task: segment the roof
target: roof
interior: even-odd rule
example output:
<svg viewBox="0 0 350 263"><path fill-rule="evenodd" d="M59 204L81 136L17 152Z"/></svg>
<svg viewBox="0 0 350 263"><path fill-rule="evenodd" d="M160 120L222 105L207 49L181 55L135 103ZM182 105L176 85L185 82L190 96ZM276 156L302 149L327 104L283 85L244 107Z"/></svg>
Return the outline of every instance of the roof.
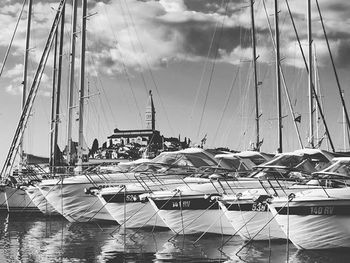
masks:
<svg viewBox="0 0 350 263"><path fill-rule="evenodd" d="M319 149L305 148L301 149L299 149L292 152L281 153L275 156L288 155L300 156L305 155L312 155L321 154L327 158L328 160L332 160L335 157L333 153L323 150Z"/></svg>
<svg viewBox="0 0 350 263"><path fill-rule="evenodd" d="M107 138L111 139L110 138L126 137L145 136L152 136L155 134L159 135L160 137L160 132L157 130L148 129L132 130L121 130L115 129L113 134Z"/></svg>
<svg viewBox="0 0 350 263"><path fill-rule="evenodd" d="M268 154L263 153L256 151L243 151L241 152L235 153L231 153L219 154L215 155L215 158L229 158L240 157L247 158L256 156L260 156L265 158L265 157L270 155Z"/></svg>

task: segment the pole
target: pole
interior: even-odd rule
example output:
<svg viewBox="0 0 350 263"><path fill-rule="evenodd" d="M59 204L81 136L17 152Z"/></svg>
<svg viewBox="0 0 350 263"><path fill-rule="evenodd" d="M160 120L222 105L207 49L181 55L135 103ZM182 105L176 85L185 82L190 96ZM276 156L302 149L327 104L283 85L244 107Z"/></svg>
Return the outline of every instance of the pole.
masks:
<svg viewBox="0 0 350 263"><path fill-rule="evenodd" d="M278 147L277 152L280 153L283 151L282 140L282 120L281 99L281 91L280 70L280 58L279 37L279 26L278 21L279 23L278 10L278 0L274 1L275 14L274 12L275 20L275 32L276 52L276 78L277 86L276 84L277 90L277 103L278 123Z"/></svg>
<svg viewBox="0 0 350 263"><path fill-rule="evenodd" d="M254 1L250 0L251 6L251 23L252 29L251 29L252 49L253 65L254 73L253 71L254 77L255 98L255 106L256 126L256 145L255 147L258 152L260 149L260 143L259 132L260 134L259 127L259 108L258 91L257 70L256 59L257 61L256 50L256 44L255 29L254 8Z"/></svg>
<svg viewBox="0 0 350 263"><path fill-rule="evenodd" d="M23 112L23 110L26 102L27 94L26 96L27 88L27 81L28 61L29 50L30 40L31 20L32 10L32 0L28 1L27 17L26 38L25 47L24 60L23 79L22 100L21 108ZM23 139L23 136L19 146L20 158L20 170L24 161Z"/></svg>
<svg viewBox="0 0 350 263"><path fill-rule="evenodd" d="M308 75L308 80L309 100L309 137L310 145L313 149L314 147L314 127L313 108L313 91L312 87L313 83L313 79L312 72L313 72L312 67L313 67L312 62L312 36L311 15L311 0L308 0L307 5L307 18L308 38L308 70L309 68Z"/></svg>
<svg viewBox="0 0 350 263"><path fill-rule="evenodd" d="M87 0L82 0L82 14L81 37L81 47L80 70L80 74L79 97L79 130L78 153L78 165L80 172L82 168L83 158L83 147L85 147L84 142L83 128L84 122L83 123L84 111L84 95L85 61L85 50L86 28L86 10Z"/></svg>
<svg viewBox="0 0 350 263"><path fill-rule="evenodd" d="M54 50L53 73L52 80L52 87L51 108L51 115L50 136L50 158L49 162L50 166L50 170L53 171L52 167L54 164L54 137L55 119L55 115L56 87L57 64L57 54L58 38L57 29L55 33Z"/></svg>
<svg viewBox="0 0 350 263"><path fill-rule="evenodd" d="M55 113L54 132L53 153L53 165L56 166L58 165L57 160L57 156L58 128L59 124L60 106L61 83L62 77L62 63L64 40L64 34L65 12L65 6L63 6L62 13L61 21L60 34L60 39L58 69L58 74L57 85L56 94L55 99L56 97L55 106L56 106Z"/></svg>
<svg viewBox="0 0 350 263"><path fill-rule="evenodd" d="M75 61L75 56L76 34L77 12L77 0L73 0L72 20L71 24L71 28L70 59L70 72L69 79L68 102L68 107L67 111L68 115L67 126L67 161L68 165L69 165L73 164L72 155L71 157L72 147L72 131L73 109L74 83Z"/></svg>

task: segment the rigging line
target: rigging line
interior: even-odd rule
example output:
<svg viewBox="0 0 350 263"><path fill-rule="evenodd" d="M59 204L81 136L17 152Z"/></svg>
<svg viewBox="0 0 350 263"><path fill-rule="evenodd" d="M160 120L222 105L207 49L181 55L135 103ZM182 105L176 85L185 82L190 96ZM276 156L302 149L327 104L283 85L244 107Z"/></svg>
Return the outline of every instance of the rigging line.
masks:
<svg viewBox="0 0 350 263"><path fill-rule="evenodd" d="M318 1L319 0L316 0L316 3L320 19L322 27L326 42L329 55L331 60L332 66L336 80L339 93L342 104L344 110L347 123L348 127L349 130L350 128L350 122L348 112L345 103L341 88L339 79L336 68L332 53L330 47L327 33L326 32L326 31L323 19ZM349 137L349 141L350 143L350 139Z"/></svg>
<svg viewBox="0 0 350 263"><path fill-rule="evenodd" d="M126 14L123 8L122 2L121 1L119 2L121 10L125 23L130 40L131 46L133 50L133 52L137 53L137 50L135 45L133 41L132 42L131 32L130 28L134 26L135 26L132 22L128 23L127 19ZM146 94L148 94L148 91L146 81L144 75L142 71L140 71L140 73L144 89L145 89ZM136 58L137 63L141 70L142 66L139 60L137 59ZM124 1L126 6L127 11L129 10L127 5L126 1ZM136 30L134 29L136 37L138 38ZM130 12L129 14L130 20L132 20L131 17Z"/></svg>
<svg viewBox="0 0 350 263"><path fill-rule="evenodd" d="M213 78L213 76L217 60L219 49L219 44L223 34L223 32L226 16L224 16L221 26L220 31L219 40L217 45L216 46L214 61L213 61L210 73L209 81L207 87L205 98L202 110L199 124L197 132L196 138L197 142L199 140L199 136L200 130L201 129L204 115L207 102L210 89ZM225 9L225 13L227 13L228 6L228 2L227 1ZM213 35L213 39L214 41L215 34Z"/></svg>
<svg viewBox="0 0 350 263"><path fill-rule="evenodd" d="M292 24L297 40L299 47L300 50L304 61L306 61L306 59L301 43L298 32L297 31L294 19L290 8L288 0L285 0L285 1L288 11ZM307 68L307 63L306 66Z"/></svg>
<svg viewBox="0 0 350 263"><path fill-rule="evenodd" d="M238 68L234 77L232 80L231 86L224 105L222 113L220 117L218 125L213 139L213 145L215 142L218 134L219 128L220 130L221 125L224 115L226 112L230 99L230 98L232 94L233 88L235 85L240 68L238 66Z"/></svg>
<svg viewBox="0 0 350 263"><path fill-rule="evenodd" d="M328 126L326 122L320 102L317 96L315 96L316 103L324 125L329 142L333 151L335 151L334 145L329 132ZM308 66L304 55L303 58L305 66L307 73L309 72ZM314 95L315 93L316 95L315 87L313 83L312 83L311 87ZM297 36L297 38L298 42L300 47L301 47L300 40ZM295 34L298 35L296 28L294 28ZM284 75L282 71L282 79L284 82ZM301 51L302 52L303 52L302 48ZM265 0L263 0L264 3ZM290 14L291 16L291 13ZM270 30L271 32L271 29Z"/></svg>
<svg viewBox="0 0 350 263"><path fill-rule="evenodd" d="M158 84L157 83L149 62L146 56L144 58L147 65L147 68L150 75L160 101L161 106L164 112L169 126L172 133L174 134L174 131L170 121L169 118L166 108L164 106L162 98L160 95L158 88ZM130 10L127 4L126 0L124 0L131 23L135 32L135 34L142 52L146 54L146 53L143 46L138 34L134 21L130 13Z"/></svg>
<svg viewBox="0 0 350 263"><path fill-rule="evenodd" d="M251 84L253 78L253 74L247 74L246 77L247 77L245 83L245 97L244 102L246 102L245 113L246 114L244 119L245 121L244 125L245 133L248 131L249 124L249 120L248 116L252 116L253 113L254 115L254 108L250 109L249 108L249 102L248 104L249 99L250 95L249 97L250 90L252 85ZM250 63L248 68L248 72L252 72L253 63ZM243 104L242 105L243 107Z"/></svg>
<svg viewBox="0 0 350 263"><path fill-rule="evenodd" d="M109 110L112 114L113 121L115 121L115 116L112 111L110 103L106 94L100 78L100 73L98 69L96 71L97 74L97 78L95 75L94 79L99 81L100 85L101 85L102 89L98 89L100 88L96 85L95 87L97 87L97 91L102 91L102 92L105 96L106 102L107 100L107 105ZM98 96L99 99L101 104L100 106L102 110L103 116L105 120L105 124L108 131L112 127L107 127L110 126L110 122L108 120L106 112L104 105L100 96ZM92 67L96 65L95 61L93 57L94 56L89 56L88 62L90 65ZM87 45L89 49L91 48L89 47L91 46ZM98 113L97 108L95 112Z"/></svg>
<svg viewBox="0 0 350 263"><path fill-rule="evenodd" d="M122 5L122 2L120 2L120 6L127 30L130 40L131 46L134 52L137 53L136 48L133 41L132 40L130 28L129 24L127 21L126 15ZM146 94L148 93L146 81L144 75L141 70L140 74L144 89L145 89ZM135 94L133 89L131 89L132 95L134 99L135 103L137 103ZM141 114L139 109L140 120L141 124L141 127L143 127L143 124ZM141 64L139 60L136 60L139 67L142 68ZM125 4L127 7L126 1ZM121 55L121 52L120 53Z"/></svg>
<svg viewBox="0 0 350 263"><path fill-rule="evenodd" d="M131 82L129 74L127 70L126 63L125 65L124 57L121 51L117 48L121 58L122 70L125 75L127 79L128 84L132 92L132 95L136 105L138 112L139 118L140 116L140 122L142 126L142 118L140 109L138 104L133 90L133 86ZM116 42L118 42L118 39L112 28L107 11L106 12L106 7L104 7L104 12L106 13L106 17L108 18L109 25L111 30L113 33Z"/></svg>
<svg viewBox="0 0 350 263"><path fill-rule="evenodd" d="M208 96L211 84L214 71L216 62L216 60L213 61L215 62L213 62L210 74L210 76L206 92L205 97L205 98L201 114L199 125L196 136L196 140L198 141L199 139L199 135L202 124L204 114L206 105L207 103ZM216 56L218 52L218 48L216 51Z"/></svg>
<svg viewBox="0 0 350 263"><path fill-rule="evenodd" d="M116 124L116 117L112 109L111 104L106 93L105 88L101 79L99 70L97 70L97 77L94 78L97 79L97 80L101 88L98 87L96 83L97 90L102 91L102 92L107 103L108 110L110 111L113 120ZM92 55L91 57L89 57L92 61L93 64L96 65L95 61ZM101 97L99 95L99 99L101 102L101 107L103 107L103 105Z"/></svg>
<svg viewBox="0 0 350 263"><path fill-rule="evenodd" d="M296 119L293 106L292 105L288 89L287 88L286 82L283 70L282 69L280 61L278 61L279 65L279 71L280 69L282 83L287 97L289 108L290 111L293 118L293 122L295 130L297 134L298 140L301 148L304 148L301 138L300 132L295 119ZM276 49L276 45L275 41L273 37L272 30L266 7L265 0L262 0L266 18L270 34L272 41L271 39L274 49L275 51Z"/></svg>
<svg viewBox="0 0 350 263"><path fill-rule="evenodd" d="M191 112L189 116L187 128L188 127L190 128L192 121L194 113L195 108L198 102L199 98L200 91L201 91L207 66L208 62L209 64L209 59L211 51L213 46L214 40L217 30L219 24L219 20L217 20L215 25L214 30L210 43L208 50L207 56L205 61L204 64L200 80L197 88L195 100L192 107ZM222 0L220 6L221 7L223 7L225 0ZM227 9L227 5L229 4L226 4L226 11Z"/></svg>
<svg viewBox="0 0 350 263"><path fill-rule="evenodd" d="M16 23L11 39L8 47L5 54L0 71L0 76L2 75L3 71L4 68L7 61L8 56L11 49L14 38L16 34L19 23L21 19L26 2L26 0L24 0L22 5L20 13L16 22Z"/></svg>

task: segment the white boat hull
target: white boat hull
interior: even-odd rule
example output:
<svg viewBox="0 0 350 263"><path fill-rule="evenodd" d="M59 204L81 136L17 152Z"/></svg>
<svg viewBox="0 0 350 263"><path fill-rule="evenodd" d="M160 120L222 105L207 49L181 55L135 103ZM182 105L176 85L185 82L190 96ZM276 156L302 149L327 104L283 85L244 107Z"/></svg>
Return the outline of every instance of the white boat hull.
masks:
<svg viewBox="0 0 350 263"><path fill-rule="evenodd" d="M73 222L86 222L103 220L106 221L114 221L113 217L109 213L96 196L92 195L85 194L84 189L92 187L91 183L71 184L59 184L53 185L45 185L39 186L40 191L47 200L54 208L58 212L65 217L68 221Z"/></svg>
<svg viewBox="0 0 350 263"><path fill-rule="evenodd" d="M109 202L107 203L105 199L101 196L99 196L101 201L105 206L107 210L110 214L122 227L129 228L159 227L164 227L162 228L168 227L162 220L155 212L152 207L150 203L148 202L143 203L139 201L137 202Z"/></svg>
<svg viewBox="0 0 350 263"><path fill-rule="evenodd" d="M226 203L226 206L223 202L219 201L220 206L224 213L227 218L235 230L237 234L239 234L242 239L247 240L261 240L280 239L284 239L286 238L285 234L280 227L276 221L273 217L270 211L265 209L265 207L258 209L264 209L264 211L252 211L253 203L247 203L248 207L243 207L244 204L238 206L234 204Z"/></svg>
<svg viewBox="0 0 350 263"><path fill-rule="evenodd" d="M150 202L159 216L164 222L175 234L184 235L196 234L205 233L211 233L223 235L233 235L235 232L232 226L224 215L220 209L205 209L207 210L199 209L195 210L177 209L166 209L166 211L162 205L156 204L154 200L151 199ZM169 202L170 206L174 205L171 200Z"/></svg>
<svg viewBox="0 0 350 263"><path fill-rule="evenodd" d="M5 206L7 208L8 212L41 212L31 200L24 190L7 186L3 186L0 201L1 199L1 205L2 209L0 210L5 210Z"/></svg>
<svg viewBox="0 0 350 263"><path fill-rule="evenodd" d="M59 215L59 214L51 204L47 201L45 197L41 192L39 188L35 186L28 186L30 187L26 187L25 190L27 194L31 200L42 213L46 215Z"/></svg>
<svg viewBox="0 0 350 263"><path fill-rule="evenodd" d="M287 204L286 202L274 201L269 206L278 223L286 235L297 248L302 249L323 249L346 248L350 248L350 197L348 193L346 198L337 199L332 196L337 191L350 191L350 189L329 189L327 191L331 197L324 196L326 192L323 192L323 197L318 199L310 200L307 199L301 200L297 198L291 201ZM322 194L322 190L314 191Z"/></svg>

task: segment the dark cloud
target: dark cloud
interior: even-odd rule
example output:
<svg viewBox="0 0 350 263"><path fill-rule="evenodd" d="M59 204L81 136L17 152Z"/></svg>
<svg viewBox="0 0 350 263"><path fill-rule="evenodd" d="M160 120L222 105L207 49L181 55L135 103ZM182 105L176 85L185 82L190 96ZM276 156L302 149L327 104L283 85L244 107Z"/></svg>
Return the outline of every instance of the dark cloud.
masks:
<svg viewBox="0 0 350 263"><path fill-rule="evenodd" d="M350 64L350 40L348 39L346 40L341 40L338 46L336 54L337 54L336 59L336 65L340 67L348 67Z"/></svg>
<svg viewBox="0 0 350 263"><path fill-rule="evenodd" d="M242 12L240 8L244 6L244 7L248 5L246 0L193 0L185 0L184 3L188 9L188 10L193 11L194 11L206 14L211 13L217 13L221 14L225 13L226 15L230 16L234 13L238 12Z"/></svg>
<svg viewBox="0 0 350 263"><path fill-rule="evenodd" d="M186 54L205 57L208 56L208 50L210 50L209 57L214 58L217 54L217 49L223 50L226 53L230 53L238 46L246 47L250 45L249 35L250 36L249 30L239 27L225 27L221 28L219 25L216 29L216 23L212 22L207 22L190 20L182 23L175 23L171 25L172 30L174 30L182 36L184 40L183 45L183 49ZM242 42L241 36L249 36ZM167 27L169 27L169 23L167 23ZM210 46L212 41L212 47Z"/></svg>

